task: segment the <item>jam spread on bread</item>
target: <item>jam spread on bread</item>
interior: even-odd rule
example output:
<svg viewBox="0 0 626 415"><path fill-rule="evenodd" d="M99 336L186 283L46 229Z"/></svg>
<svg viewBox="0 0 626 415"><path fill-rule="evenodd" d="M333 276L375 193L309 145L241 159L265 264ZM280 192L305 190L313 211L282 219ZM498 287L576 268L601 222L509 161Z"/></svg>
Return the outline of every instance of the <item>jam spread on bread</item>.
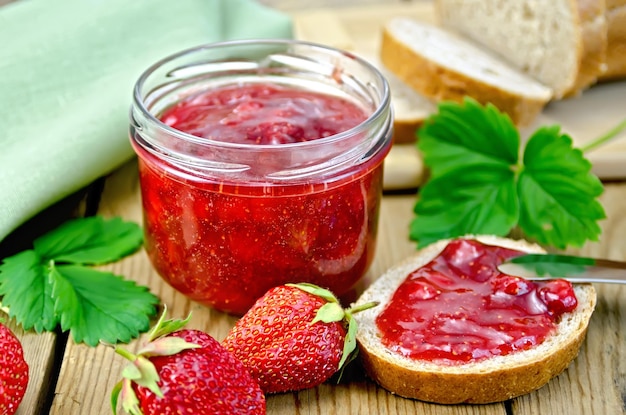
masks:
<svg viewBox="0 0 626 415"><path fill-rule="evenodd" d="M555 330L557 321L563 313L573 311L578 304L571 283L564 280L531 281L501 273L496 267L507 259L523 254L519 251L484 244L476 240L458 239L450 242L442 252L429 263L410 273L397 289L389 302L376 319L377 326L382 335L382 342L388 348L409 358L451 365L473 362L530 348L539 344Z"/></svg>

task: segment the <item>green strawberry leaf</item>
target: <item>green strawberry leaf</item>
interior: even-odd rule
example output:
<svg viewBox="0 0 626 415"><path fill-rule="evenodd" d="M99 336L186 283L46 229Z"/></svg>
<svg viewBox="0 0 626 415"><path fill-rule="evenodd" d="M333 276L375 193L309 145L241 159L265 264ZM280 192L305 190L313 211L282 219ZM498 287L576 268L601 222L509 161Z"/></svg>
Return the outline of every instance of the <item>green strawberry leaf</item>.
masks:
<svg viewBox="0 0 626 415"><path fill-rule="evenodd" d="M51 264L49 276L52 286L52 296L55 300L54 309L60 320L61 328L70 331L74 340L78 343L83 342L94 347L100 340L108 343L127 342L149 328L149 317L154 314L158 299L145 288L113 274L77 265L59 265Z"/></svg>
<svg viewBox="0 0 626 415"><path fill-rule="evenodd" d="M46 266L42 264L41 259L34 250L27 250L5 259L0 266L0 295L3 305L9 309L9 316L15 319L26 330L34 328L37 333L53 330L58 324L58 319L54 313L54 303L51 297L51 288L48 279Z"/></svg>
<svg viewBox="0 0 626 415"><path fill-rule="evenodd" d="M334 294L330 291L326 289L320 287L314 284L308 283L296 283L298 284L287 283L286 286L297 288L308 293L319 297L329 302L338 302L338 300Z"/></svg>
<svg viewBox="0 0 626 415"><path fill-rule="evenodd" d="M153 363L147 358L139 355L134 362L128 366L137 367L141 376L138 378L131 379L138 385L144 387L152 391L156 395L162 399L164 395L158 385L160 378L157 370Z"/></svg>
<svg viewBox="0 0 626 415"><path fill-rule="evenodd" d="M435 178L456 170L461 164L468 170L476 166L487 166L492 165L504 167L517 163L519 155L519 146L520 140L519 133L509 118L500 114L496 107L490 104L484 107L474 100L468 97L460 104L444 101L438 104L438 113L428 118L419 132L418 148L423 154L425 164L429 166L431 177Z"/></svg>
<svg viewBox="0 0 626 415"><path fill-rule="evenodd" d="M339 369L343 368L347 362L353 360L353 352L357 352L357 346L356 337L358 329L358 324L356 320L350 316L348 323L348 328L345 340L344 341L344 346L341 359L338 366Z"/></svg>
<svg viewBox="0 0 626 415"><path fill-rule="evenodd" d="M581 246L586 240L597 240L601 230L597 222L606 216L601 205L596 199L603 191L602 183L591 172L591 164L583 156L581 151L573 148L571 137L560 134L558 126L540 128L527 142L522 161L519 160L520 136L508 117L491 105L482 106L467 97L461 104L449 102L440 103L438 113L429 118L419 133L418 147L432 175L420 190L414 209L416 215L411 223L409 233L410 239L417 241L419 248L438 240L472 234L490 234L505 236L516 226L528 237L540 243L560 248L570 245Z"/></svg>
<svg viewBox="0 0 626 415"><path fill-rule="evenodd" d="M101 272L78 264L96 264L110 262L136 251L142 243L141 229L136 223L124 222L118 218L107 220L99 217L71 220L34 241L33 248L4 259L0 265L0 296L3 308L26 330L33 328L38 332L51 331L60 325L62 330L70 330L75 341L95 346L99 341L114 343L118 341L126 342L148 328L150 316L154 314L158 299L148 290L111 273Z"/></svg>
<svg viewBox="0 0 626 415"><path fill-rule="evenodd" d="M338 303L332 302L328 302L322 306L318 309L315 317L311 323L312 324L320 321L325 323L338 322L343 320L346 314L342 306Z"/></svg>
<svg viewBox="0 0 626 415"><path fill-rule="evenodd" d="M163 305L163 310L157 322L149 332L149 341L151 342L160 337L165 336L181 329L187 325L191 318L191 312L184 320L178 319L167 319L165 318L167 311L167 305Z"/></svg>
<svg viewBox="0 0 626 415"><path fill-rule="evenodd" d="M521 205L520 226L528 236L541 243L564 249L568 243L579 247L588 240L597 240L601 230L597 222L605 217L604 209L596 199L603 192L603 186L599 179L591 173L591 164L584 157L581 151L574 148L570 136L560 134L558 127L547 127L538 130L529 140L526 146L524 156L524 168L519 177L518 190L521 199L534 201Z"/></svg>
<svg viewBox="0 0 626 415"><path fill-rule="evenodd" d="M515 174L508 166L504 167L491 164L481 169L470 167L459 168L429 181L421 190L419 199L414 208L416 215L410 225L410 237L418 241L420 247L441 239L470 234L485 233L497 235L506 235L518 220L519 210L516 193Z"/></svg>
<svg viewBox="0 0 626 415"><path fill-rule="evenodd" d="M140 406L140 402L132 386L132 382L128 379L123 379L121 388L122 407L124 411L129 414L134 415L138 415L143 414ZM114 402L117 406L117 397Z"/></svg>
<svg viewBox="0 0 626 415"><path fill-rule="evenodd" d="M137 353L145 357L155 356L167 356L174 355L184 350L187 350L195 348L200 348L201 346L197 344L188 342L181 338L175 337L162 337L150 342Z"/></svg>
<svg viewBox="0 0 626 415"><path fill-rule="evenodd" d="M118 381L120 382L116 383L111 393L111 399L110 401L113 414L113 415L117 415L117 410L119 398L123 385L123 381Z"/></svg>
<svg viewBox="0 0 626 415"><path fill-rule="evenodd" d="M99 216L71 220L52 231L35 240L33 244L35 251L45 260L53 259L58 263L63 262L81 264L103 264L117 260L136 251L141 245L143 241L143 236L141 228L133 222L126 222L119 218L114 218L107 220Z"/></svg>

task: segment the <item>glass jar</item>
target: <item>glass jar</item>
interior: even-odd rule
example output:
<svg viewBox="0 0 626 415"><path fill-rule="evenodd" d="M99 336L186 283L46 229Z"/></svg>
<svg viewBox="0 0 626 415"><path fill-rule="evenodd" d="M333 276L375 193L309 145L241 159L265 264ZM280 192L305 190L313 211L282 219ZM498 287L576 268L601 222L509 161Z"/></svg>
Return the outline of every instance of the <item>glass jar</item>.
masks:
<svg viewBox="0 0 626 415"><path fill-rule="evenodd" d="M184 51L159 61L142 74L135 86L130 128L131 142L138 156L146 251L155 269L173 287L191 299L233 314L242 314L271 287L289 282L309 282L328 288L338 295L348 292L364 275L373 259L382 189L383 161L391 145L392 119L389 88L384 78L372 65L352 54L320 45L291 40L247 40L211 44ZM318 114L315 105L299 114L322 126L356 107L363 115L362 120L353 126L324 137L297 142L229 140L230 128L243 129L241 118L254 118L275 132L274 117L289 126L291 115L267 115L244 101L245 115L238 108L227 117L212 117L222 108L201 106L219 94L211 91L245 88L259 90L275 88L287 91L296 100L315 94L341 103L334 111ZM203 101L189 121L210 132L203 137L175 124L184 107L195 101ZM265 97L272 102L275 91Z"/></svg>

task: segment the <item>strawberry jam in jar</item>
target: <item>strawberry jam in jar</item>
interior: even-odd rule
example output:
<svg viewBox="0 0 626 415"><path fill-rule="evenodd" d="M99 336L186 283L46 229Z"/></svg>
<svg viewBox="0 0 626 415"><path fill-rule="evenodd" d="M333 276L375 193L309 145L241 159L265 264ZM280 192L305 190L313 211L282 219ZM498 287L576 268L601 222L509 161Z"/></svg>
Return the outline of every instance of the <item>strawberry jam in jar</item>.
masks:
<svg viewBox="0 0 626 415"><path fill-rule="evenodd" d="M351 54L320 45L288 40L254 40L218 43L188 50L164 59L147 70L136 83L131 114L131 141L138 157L147 253L154 267L170 285L193 300L233 314L243 314L268 288L289 282L309 282L328 288L339 296L349 291L364 275L373 259L382 186L383 160L390 148L392 119L388 85L380 73L368 63Z"/></svg>

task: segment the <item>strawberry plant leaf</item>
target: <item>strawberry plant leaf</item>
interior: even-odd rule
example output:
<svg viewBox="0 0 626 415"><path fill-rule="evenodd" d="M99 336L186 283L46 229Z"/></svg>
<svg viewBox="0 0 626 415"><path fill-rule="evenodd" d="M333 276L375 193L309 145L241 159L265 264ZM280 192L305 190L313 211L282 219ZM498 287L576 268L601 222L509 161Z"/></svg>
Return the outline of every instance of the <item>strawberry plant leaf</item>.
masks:
<svg viewBox="0 0 626 415"><path fill-rule="evenodd" d="M300 283L294 284L289 282L287 285L288 286L294 287L306 292L324 299L329 302L338 302L338 300L334 294L330 291L326 289L310 283Z"/></svg>
<svg viewBox="0 0 626 415"><path fill-rule="evenodd" d="M345 340L344 341L344 346L341 359L339 363L338 368L340 369L344 367L349 360L350 362L353 352L357 351L357 346L356 337L358 329L358 323L354 318L350 318L348 322L348 328Z"/></svg>
<svg viewBox="0 0 626 415"><path fill-rule="evenodd" d="M137 250L143 241L141 229L136 223L125 222L118 218L107 220L101 217L92 217L72 220L36 240L32 249L4 259L0 265L0 298L12 317L27 330L33 328L38 332L53 330L60 325L62 330L70 330L75 341L94 346L101 340L108 343L127 342L149 327L149 319L156 311L157 298L145 288L111 273L98 271L79 264L98 264L116 260Z"/></svg>
<svg viewBox="0 0 626 415"><path fill-rule="evenodd" d="M469 234L485 233L497 235L506 235L517 221L519 213L516 192L514 172L509 167L503 168L496 165L489 165L480 170L472 167L456 169L430 181L420 190L420 197L414 208L416 215L410 225L411 238L418 240L420 247L441 239Z"/></svg>
<svg viewBox="0 0 626 415"><path fill-rule="evenodd" d="M165 336L181 329L187 325L190 320L192 316L191 311L188 315L184 320L178 319L166 319L167 305L163 305L163 311L159 317L157 322L149 332L149 341L152 342L160 337Z"/></svg>
<svg viewBox="0 0 626 415"><path fill-rule="evenodd" d="M114 274L78 265L59 265L51 264L49 277L52 284L52 296L55 301L55 312L59 317L62 330L70 330L74 341L96 346L100 340L109 343L127 342L149 328L149 317L154 314L158 299L145 288Z"/></svg>
<svg viewBox="0 0 626 415"><path fill-rule="evenodd" d="M122 382L121 393L122 403L122 407L124 411L129 414L141 414L140 402L133 389L131 379L124 379Z"/></svg>
<svg viewBox="0 0 626 415"><path fill-rule="evenodd" d="M117 415L117 410L119 397L123 386L123 382L119 380L119 382L115 384L114 388L112 390L111 397L110 401L113 414Z"/></svg>
<svg viewBox="0 0 626 415"><path fill-rule="evenodd" d="M313 324L320 321L326 323L342 321L345 316L344 310L340 304L333 302L328 302L320 307L317 312L315 318L310 322Z"/></svg>
<svg viewBox="0 0 626 415"><path fill-rule="evenodd" d="M151 356L168 356L176 354L184 350L187 350L195 348L200 348L201 346L197 344L188 342L181 338L175 337L163 337L153 341L138 351L138 354L148 357Z"/></svg>
<svg viewBox="0 0 626 415"><path fill-rule="evenodd" d="M54 230L35 240L33 244L35 251L44 259L53 259L58 263L63 262L81 264L102 264L114 261L134 252L140 247L143 241L142 229L136 223L124 221L120 218L105 219L99 216L92 217L70 220Z"/></svg>
<svg viewBox="0 0 626 415"><path fill-rule="evenodd" d="M586 240L597 240L601 230L597 222L605 217L604 209L596 199L602 193L603 185L591 172L591 165L580 150L573 148L571 138L561 133L558 126L543 127L536 131L527 142L522 160L519 159L520 139L518 132L508 117L491 105L482 106L472 99L466 98L461 104L449 102L440 103L438 112L429 118L419 133L418 146L431 173L429 180L421 188L414 209L416 216L411 222L409 236L418 243L418 248L438 240L472 234L490 234L505 236L516 226L528 237L540 243L563 249L569 245L581 246Z"/></svg>
<svg viewBox="0 0 626 415"><path fill-rule="evenodd" d="M5 259L0 266L0 295L3 305L9 308L9 316L15 319L26 330L33 329L39 333L45 330L49 331L54 329L59 324L54 311L54 305L51 295L51 287L48 282L47 269L35 251L27 250Z"/></svg>
<svg viewBox="0 0 626 415"><path fill-rule="evenodd" d="M468 97L460 104L444 101L438 104L438 113L428 118L419 132L418 147L423 154L425 164L429 166L431 177L435 178L455 170L461 165L468 168L472 166L487 166L491 165L506 167L517 163L519 155L519 148L520 138L519 133L509 117L501 115L495 106L489 104L483 107L476 101Z"/></svg>
<svg viewBox="0 0 626 415"><path fill-rule="evenodd" d="M534 201L521 205L520 226L528 236L539 242L562 249L566 248L566 241L573 246L581 246L586 240L597 240L601 230L597 222L605 217L604 209L596 199L603 191L602 183L591 172L591 164L584 157L580 150L573 148L573 143L570 137L559 132L559 128L555 126L540 129L531 136L526 146L524 156L524 168L519 177L518 190L521 199Z"/></svg>

